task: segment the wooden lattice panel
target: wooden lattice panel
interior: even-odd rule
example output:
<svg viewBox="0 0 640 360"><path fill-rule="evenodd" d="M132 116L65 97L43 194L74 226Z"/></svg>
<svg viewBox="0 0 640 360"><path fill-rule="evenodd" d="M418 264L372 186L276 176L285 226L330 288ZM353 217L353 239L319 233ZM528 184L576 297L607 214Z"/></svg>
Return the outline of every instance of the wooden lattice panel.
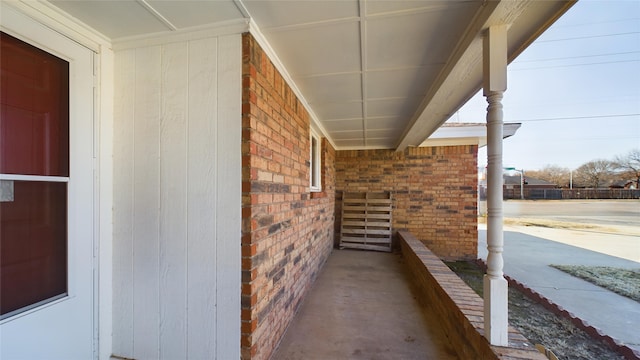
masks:
<svg viewBox="0 0 640 360"><path fill-rule="evenodd" d="M392 249L392 201L390 192L384 192L382 193L343 193L342 216L340 239L340 248L351 248L384 251L390 252Z"/></svg>

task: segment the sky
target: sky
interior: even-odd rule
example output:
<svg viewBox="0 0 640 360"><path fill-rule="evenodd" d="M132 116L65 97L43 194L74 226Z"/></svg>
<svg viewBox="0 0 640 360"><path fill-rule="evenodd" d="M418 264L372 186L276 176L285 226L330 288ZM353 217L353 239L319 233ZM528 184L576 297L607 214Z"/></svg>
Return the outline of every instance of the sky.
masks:
<svg viewBox="0 0 640 360"><path fill-rule="evenodd" d="M633 149L640 149L640 0L616 1L580 0L508 66L508 87L503 100L505 122L519 122L523 124L513 137L505 139L503 145L503 166L527 170L538 170L547 165L556 165L574 170L584 163L598 159L612 160L618 155L625 155ZM450 118L449 122L486 122L486 101L480 92ZM483 168L487 163L486 147L479 149L478 165Z"/></svg>

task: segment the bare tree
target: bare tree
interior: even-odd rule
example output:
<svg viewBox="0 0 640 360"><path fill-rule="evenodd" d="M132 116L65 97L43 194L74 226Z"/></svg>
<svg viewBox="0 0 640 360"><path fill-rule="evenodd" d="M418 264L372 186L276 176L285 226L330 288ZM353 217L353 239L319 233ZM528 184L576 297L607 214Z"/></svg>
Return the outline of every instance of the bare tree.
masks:
<svg viewBox="0 0 640 360"><path fill-rule="evenodd" d="M527 177L535 178L547 181L552 183L559 187L568 187L570 180L570 169L561 167L557 165L546 165L540 170L530 171L526 171Z"/></svg>
<svg viewBox="0 0 640 360"><path fill-rule="evenodd" d="M636 188L640 188L640 149L634 149L627 154L623 156L617 156L615 159L615 167L621 171L623 176L627 176L630 178L635 178Z"/></svg>
<svg viewBox="0 0 640 360"><path fill-rule="evenodd" d="M600 159L596 160L590 161L580 166L575 173L575 179L584 186L594 188L598 188L605 180L609 180L616 166L614 162L607 160Z"/></svg>

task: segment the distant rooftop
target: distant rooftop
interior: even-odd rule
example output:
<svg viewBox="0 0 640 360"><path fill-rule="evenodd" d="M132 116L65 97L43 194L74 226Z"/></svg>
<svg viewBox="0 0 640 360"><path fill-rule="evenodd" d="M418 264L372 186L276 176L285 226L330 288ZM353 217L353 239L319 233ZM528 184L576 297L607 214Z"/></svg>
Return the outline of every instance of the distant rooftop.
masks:
<svg viewBox="0 0 640 360"><path fill-rule="evenodd" d="M556 186L556 184L540 179L529 177L525 175L525 179L528 186ZM505 185L520 185L521 178L520 175L503 175Z"/></svg>

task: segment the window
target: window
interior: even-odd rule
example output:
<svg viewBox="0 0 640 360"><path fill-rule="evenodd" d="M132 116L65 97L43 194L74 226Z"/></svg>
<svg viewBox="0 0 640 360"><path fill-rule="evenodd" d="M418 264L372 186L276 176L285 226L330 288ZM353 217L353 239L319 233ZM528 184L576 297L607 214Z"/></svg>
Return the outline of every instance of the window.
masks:
<svg viewBox="0 0 640 360"><path fill-rule="evenodd" d="M311 192L321 192L321 180L320 169L321 157L320 155L321 151L321 147L320 138L312 129L310 137L310 188Z"/></svg>
<svg viewBox="0 0 640 360"><path fill-rule="evenodd" d="M67 275L67 200L69 175L69 63L4 33L0 33L1 62L0 71L2 77L0 107L0 180L3 195L0 204L0 308L0 320L64 296L68 293Z"/></svg>

